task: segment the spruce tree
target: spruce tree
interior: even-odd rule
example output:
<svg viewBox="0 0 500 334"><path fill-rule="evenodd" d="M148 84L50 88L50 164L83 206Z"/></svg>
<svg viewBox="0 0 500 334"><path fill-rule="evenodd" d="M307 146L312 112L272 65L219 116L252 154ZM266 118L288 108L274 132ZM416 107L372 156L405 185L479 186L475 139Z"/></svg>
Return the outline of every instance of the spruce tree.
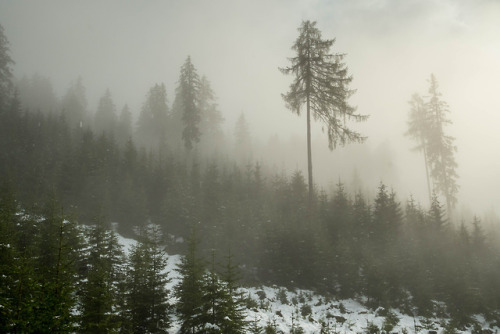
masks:
<svg viewBox="0 0 500 334"><path fill-rule="evenodd" d="M472 237L471 235L472 242L472 246L473 246L475 251L479 253L484 250L484 248L486 245L486 236L484 231L481 225L481 221L479 217L475 216L473 217L472 228Z"/></svg>
<svg viewBox="0 0 500 334"><path fill-rule="evenodd" d="M222 303L222 305L224 316L222 320L221 329L222 333L228 334L232 333L236 334L245 333L246 328L244 298L243 293L238 291L238 283L239 279L238 266L233 263L233 255L229 252L225 265L222 272L223 287L225 290L225 298Z"/></svg>
<svg viewBox="0 0 500 334"><path fill-rule="evenodd" d="M51 332L69 332L74 329L75 319L74 313L76 306L76 277L81 247L81 237L75 223L66 219L62 209L59 209L59 205L55 200L51 200L42 212L43 218L39 221L40 227L37 240L37 261L35 269L36 278L38 282L37 303L33 310L38 328Z"/></svg>
<svg viewBox="0 0 500 334"><path fill-rule="evenodd" d="M330 233L330 242L333 248L334 268L340 288L339 292L341 297L353 297L356 291L356 285L359 267L355 260L360 258L355 256L355 247L352 246L355 241L355 231L352 224L353 214L352 203L344 189L343 183L339 182L337 186L337 190L332 201L332 208L330 222L328 226Z"/></svg>
<svg viewBox="0 0 500 334"><path fill-rule="evenodd" d="M372 214L370 206L366 202L364 196L360 193L356 193L352 207L352 227L354 238L359 245L364 245L369 236L370 231L371 215Z"/></svg>
<svg viewBox="0 0 500 334"><path fill-rule="evenodd" d="M109 89L107 89L104 95L100 98L97 110L94 119L94 128L97 135L100 135L105 132L108 136L112 136L116 135L117 118L115 105L112 99L111 93Z"/></svg>
<svg viewBox="0 0 500 334"><path fill-rule="evenodd" d="M82 333L105 333L114 331L119 328L120 315L118 312L118 295L119 287L123 279L123 273L124 255L114 232L106 228L102 219L98 219L95 226L92 227L86 239L88 239L84 256L87 260L85 264L83 275L79 290L80 302L79 308L80 314L80 323L78 331Z"/></svg>
<svg viewBox="0 0 500 334"><path fill-rule="evenodd" d="M66 93L63 97L61 103L62 115L67 123L71 130L89 128L87 105L86 91L81 76L76 81L71 84Z"/></svg>
<svg viewBox="0 0 500 334"><path fill-rule="evenodd" d="M427 107L422 97L418 94L414 94L409 102L411 107L409 114L408 129L405 135L412 137L418 143L414 150L423 151L426 176L427 188L428 189L429 201L432 202L431 187L429 177L429 152L428 154L429 147L429 123L430 121Z"/></svg>
<svg viewBox="0 0 500 334"><path fill-rule="evenodd" d="M199 142L201 134L200 129L201 115L199 95L200 87L200 80L196 70L190 59L189 55L181 68L181 71L176 92L176 104L178 104L179 111L182 116L183 126L182 137L185 147L189 152L193 147L193 145Z"/></svg>
<svg viewBox="0 0 500 334"><path fill-rule="evenodd" d="M305 103L307 119L308 182L309 186L309 204L313 199L313 184L311 138L311 116L320 121L326 128L328 135L329 148L333 150L338 144L343 145L350 142L362 142L366 138L347 127L346 119L357 121L367 120L367 116L357 114L356 109L348 104L348 98L355 92L348 87L353 78L348 75L347 68L343 60L345 54L332 54L330 49L336 40L323 40L320 31L316 26L316 22L303 21L298 30L299 36L292 47L296 53L295 57L290 58L291 66L280 69L284 74L293 74L295 78L286 94L282 94L288 108L300 116L301 108Z"/></svg>
<svg viewBox="0 0 500 334"><path fill-rule="evenodd" d="M13 246L13 266L10 271L12 284L10 288L11 293L10 298L12 307L10 311L10 331L14 333L36 332L42 329L37 325L36 316L33 311L39 305L36 296L39 290L36 274L36 266L37 248L34 240L37 240L39 233L39 227L34 218L24 214L14 221L16 230Z"/></svg>
<svg viewBox="0 0 500 334"><path fill-rule="evenodd" d="M165 85L163 83L157 84L151 87L146 97L146 100L143 105L137 122L137 128L136 133L139 146L144 146L147 150L151 150L155 152L166 144L166 134L169 117L169 112L167 96Z"/></svg>
<svg viewBox="0 0 500 334"><path fill-rule="evenodd" d="M204 275L203 282L202 309L203 333L225 333L222 328L224 322L226 322L226 318L228 315L224 307L225 301L229 299L228 291L225 290L215 270L215 252L212 250L212 261L211 270Z"/></svg>
<svg viewBox="0 0 500 334"><path fill-rule="evenodd" d="M234 148L235 156L239 162L245 165L249 163L252 159L253 154L252 149L252 141L249 126L244 113L241 113L237 120L235 124L234 132L235 146Z"/></svg>
<svg viewBox="0 0 500 334"><path fill-rule="evenodd" d="M432 196L431 206L428 213L428 223L430 224L430 228L436 232L443 232L446 226L446 221L442 206L439 201L437 196L434 192Z"/></svg>
<svg viewBox="0 0 500 334"><path fill-rule="evenodd" d="M395 194L393 191L389 193L384 184L381 184L374 202L371 231L373 239L378 246L379 247L384 247L389 245L389 242L394 242L399 228L401 224L402 213L401 212L400 205L396 200Z"/></svg>
<svg viewBox="0 0 500 334"><path fill-rule="evenodd" d="M203 287L204 268L203 263L198 254L198 241L193 231L188 241L188 248L187 253L182 259L177 270L182 277L180 282L175 288L174 294L178 299L176 306L178 317L181 322L181 328L180 332L183 334L196 333L202 329L204 325L203 308Z"/></svg>
<svg viewBox="0 0 500 334"><path fill-rule="evenodd" d="M132 114L129 109L128 105L125 105L119 115L116 133L116 139L121 148L125 147L126 143L132 138Z"/></svg>
<svg viewBox="0 0 500 334"><path fill-rule="evenodd" d="M457 166L454 154L457 149L454 143L454 138L445 133L445 126L452 123L446 116L449 111L448 104L442 100L437 81L434 75L430 76L429 99L426 104L428 111L429 119L428 123L429 129L428 151L430 167L430 172L433 180L436 193L443 195L446 200L448 219L451 215L451 211L457 202L457 195L459 187L457 183L458 175L456 170Z"/></svg>
<svg viewBox="0 0 500 334"><path fill-rule="evenodd" d="M199 124L200 130L201 141L204 146L208 148L220 148L219 146L223 144L223 134L221 126L224 120L218 108L216 101L216 97L211 87L210 82L204 75L200 81L199 98L200 118L201 116L200 125Z"/></svg>
<svg viewBox="0 0 500 334"><path fill-rule="evenodd" d="M264 329L260 326L257 317L255 317L255 319L251 321L250 322L250 323L247 330L249 334L262 334L264 333Z"/></svg>
<svg viewBox="0 0 500 334"><path fill-rule="evenodd" d="M150 225L141 229L138 244L133 247L129 256L129 260L128 271L126 281L126 291L127 296L126 300L128 323L128 329L133 333L167 333L167 330L170 325L169 318L169 312L170 306L168 302L168 291L165 285L169 282L168 275L165 271L167 263L166 253L162 244L161 245L162 235L158 225Z"/></svg>
<svg viewBox="0 0 500 334"><path fill-rule="evenodd" d="M394 192L388 192L385 185L381 184L374 202L371 225L369 231L369 252L365 257L364 268L365 272L363 276L365 288L365 293L371 298L374 298L369 301L388 306L399 301L401 289L401 281L399 267L401 263L401 258L399 257L398 244L399 229L401 225L402 216L399 204L396 200Z"/></svg>

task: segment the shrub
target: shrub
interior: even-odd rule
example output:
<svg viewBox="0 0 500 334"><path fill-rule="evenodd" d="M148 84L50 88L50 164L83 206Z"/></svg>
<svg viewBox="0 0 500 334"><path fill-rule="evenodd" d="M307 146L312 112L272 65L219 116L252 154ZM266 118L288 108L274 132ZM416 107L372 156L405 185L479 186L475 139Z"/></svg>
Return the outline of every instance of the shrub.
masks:
<svg viewBox="0 0 500 334"><path fill-rule="evenodd" d="M300 311L302 316L305 317L306 317L312 313L312 309L310 305L308 304L304 304L303 306L302 304Z"/></svg>
<svg viewBox="0 0 500 334"><path fill-rule="evenodd" d="M380 333L380 330L377 325L376 326L373 322L369 322L367 325L365 332L367 334L376 334Z"/></svg>
<svg viewBox="0 0 500 334"><path fill-rule="evenodd" d="M288 301L286 290L282 288L278 291L277 295L277 299L284 305L288 305L289 303L289 299Z"/></svg>
<svg viewBox="0 0 500 334"><path fill-rule="evenodd" d="M389 332L392 331L395 326L399 323L399 319L395 313L391 311L388 311L386 317L382 326L382 328L385 332Z"/></svg>

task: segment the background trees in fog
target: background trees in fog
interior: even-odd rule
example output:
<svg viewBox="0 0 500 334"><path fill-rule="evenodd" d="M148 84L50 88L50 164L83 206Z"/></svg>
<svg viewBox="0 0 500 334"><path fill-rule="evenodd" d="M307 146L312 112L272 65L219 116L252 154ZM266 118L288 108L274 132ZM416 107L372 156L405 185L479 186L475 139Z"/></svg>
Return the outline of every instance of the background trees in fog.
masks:
<svg viewBox="0 0 500 334"><path fill-rule="evenodd" d="M12 67L14 63L10 56L9 51L9 42L6 36L5 36L3 27L0 24L0 108L5 109L9 101L10 94L12 90Z"/></svg>
<svg viewBox="0 0 500 334"><path fill-rule="evenodd" d="M445 127L452 123L446 114L449 113L448 104L442 100L440 91L438 89L438 83L434 75L430 75L429 86L427 99L425 100L417 94L414 94L410 102L411 108L409 113L408 130L406 134L410 136L417 141L417 145L415 149L423 151L425 167L430 202L432 203L432 198L431 189L429 181L429 175L432 177L433 191L443 196L446 200L448 217L451 217L451 212L457 201L457 195L459 187L457 183L458 174L456 170L457 164L454 155L457 149L454 143L454 138L445 133Z"/></svg>

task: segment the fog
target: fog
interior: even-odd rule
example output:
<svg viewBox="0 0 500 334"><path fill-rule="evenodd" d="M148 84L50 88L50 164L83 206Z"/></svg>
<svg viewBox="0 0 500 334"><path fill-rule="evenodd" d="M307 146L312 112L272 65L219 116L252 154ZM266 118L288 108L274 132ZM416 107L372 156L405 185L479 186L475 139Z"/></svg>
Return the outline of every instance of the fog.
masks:
<svg viewBox="0 0 500 334"><path fill-rule="evenodd" d="M371 115L367 123L351 125L369 138L366 142L328 152L327 137L317 124L313 129L313 160L316 182L327 188L340 179L349 184L356 174L371 188L382 181L393 187L403 200L412 194L426 205L426 190L422 155L409 150L415 145L405 136L409 97L416 92L427 94L427 80L433 72L439 83L443 99L449 104L452 123L446 131L456 138L459 185L459 207L481 214L492 211L500 215L500 155L497 150L500 139L500 100L497 95L500 87L500 2L493 0L460 1L446 0L364 0L216 1L158 1L136 2L110 1L0 1L0 22L10 43L10 53L15 62L14 73L17 78L36 73L49 77L58 96L63 95L71 82L81 75L86 88L90 112L95 110L100 96L109 88L118 110L126 103L137 115L149 87L163 81L172 103L180 67L189 54L199 74L207 75L218 98L219 107L225 118L225 128L229 137L239 115L244 111L256 146L262 148L254 158L289 171L300 169L306 173L305 116L299 117L287 110L281 97L293 78L280 74L278 67L288 65L287 58L293 56L291 47L297 36L297 29L302 20L316 20L324 38L336 38L333 52L347 53L345 61L354 78L351 87L358 90L351 100L361 114ZM273 143L278 140L291 151L273 152Z"/></svg>

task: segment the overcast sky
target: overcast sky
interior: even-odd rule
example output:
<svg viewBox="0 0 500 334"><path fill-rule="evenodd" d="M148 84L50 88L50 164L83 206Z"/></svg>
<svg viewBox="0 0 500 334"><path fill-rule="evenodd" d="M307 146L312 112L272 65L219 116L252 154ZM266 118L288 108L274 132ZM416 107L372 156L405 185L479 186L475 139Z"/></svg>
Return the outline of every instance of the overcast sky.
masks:
<svg viewBox="0 0 500 334"><path fill-rule="evenodd" d="M95 109L99 98L108 87L119 109L127 102L135 113L139 110L148 89L156 83L165 82L171 103L181 66L188 54L200 74L208 77L215 92L228 129L232 127L238 115L244 111L254 136L264 142L275 133L286 141L291 135L305 136L305 119L286 110L280 94L286 91L292 78L280 74L278 67L287 65L287 57L294 56L290 48L297 36L297 29L302 20L316 20L324 38L336 38L333 52L347 53L345 60L354 79L351 87L358 90L351 100L360 113L371 115L367 123L352 126L370 137L365 145L375 149L381 145L389 145L393 153L404 198L411 192L420 196L426 192L423 176L422 159L418 154L409 152L412 143L404 137L409 99L414 92L426 93L430 74L435 73L445 101L449 103L453 124L446 130L456 138L460 193L460 200L475 211L500 210L500 97L500 0L359 0L197 1L11 1L1 0L0 5L0 22L8 39L17 77L37 73L50 77L58 95L62 95L71 81L81 75L87 90L90 110ZM314 139L327 145L327 137L315 128Z"/></svg>

